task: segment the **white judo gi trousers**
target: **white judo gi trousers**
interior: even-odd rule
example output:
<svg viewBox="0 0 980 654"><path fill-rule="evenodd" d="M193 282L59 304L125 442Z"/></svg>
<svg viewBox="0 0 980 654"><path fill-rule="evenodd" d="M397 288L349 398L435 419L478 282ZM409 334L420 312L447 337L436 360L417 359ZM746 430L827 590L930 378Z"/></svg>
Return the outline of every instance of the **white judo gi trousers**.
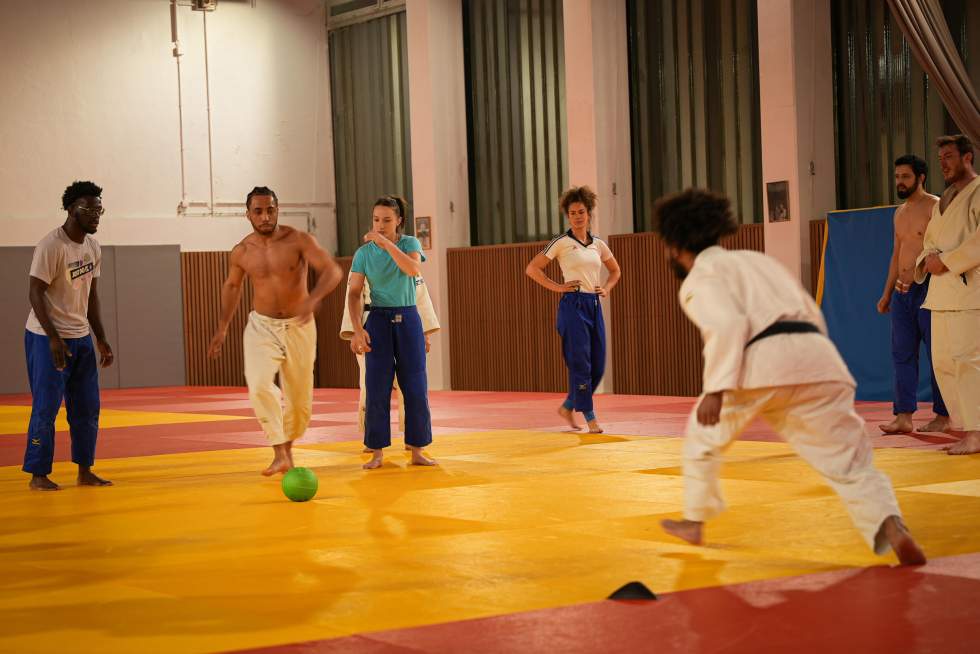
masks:
<svg viewBox="0 0 980 654"><path fill-rule="evenodd" d="M873 451L862 420L854 411L854 387L842 382L823 382L818 383L725 392L719 423L710 427L698 424L695 407L689 419L683 452L683 471L685 479L685 520L704 521L725 510L718 476L722 454L756 416L761 416L808 463L821 474L842 499L857 529L875 552L881 554L889 549L888 543L879 532L882 522L890 516L901 514L890 480L873 466Z"/></svg>
<svg viewBox="0 0 980 654"><path fill-rule="evenodd" d="M297 318L277 319L264 316L252 311L244 332L244 367L250 402L271 446L293 441L303 435L311 418L314 381L313 377L316 354L316 327L313 319L302 326ZM281 389L275 385L275 375L279 373Z"/></svg>
<svg viewBox="0 0 980 654"><path fill-rule="evenodd" d="M934 310L932 314L932 353L935 376L949 413L952 428L965 431L980 431L980 310L970 310L954 311Z"/></svg>

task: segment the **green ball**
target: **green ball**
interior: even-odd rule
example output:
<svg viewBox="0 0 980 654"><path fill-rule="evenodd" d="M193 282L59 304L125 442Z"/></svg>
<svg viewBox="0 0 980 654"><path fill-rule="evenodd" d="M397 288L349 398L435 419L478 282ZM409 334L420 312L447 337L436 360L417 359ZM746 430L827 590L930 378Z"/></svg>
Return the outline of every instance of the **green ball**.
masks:
<svg viewBox="0 0 980 654"><path fill-rule="evenodd" d="M311 469L303 467L297 467L286 472L282 479L281 485L284 493L289 500L296 502L304 502L313 498L316 494L318 487L318 479Z"/></svg>

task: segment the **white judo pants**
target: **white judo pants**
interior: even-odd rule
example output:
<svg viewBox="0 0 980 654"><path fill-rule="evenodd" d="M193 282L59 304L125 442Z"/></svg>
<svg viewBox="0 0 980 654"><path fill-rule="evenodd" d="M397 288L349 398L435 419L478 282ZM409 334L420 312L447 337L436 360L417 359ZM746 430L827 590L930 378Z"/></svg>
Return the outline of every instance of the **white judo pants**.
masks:
<svg viewBox="0 0 980 654"><path fill-rule="evenodd" d="M244 367L249 396L253 409L271 445L277 445L292 441L303 435L311 419L316 349L316 327L313 319L301 326L296 318L282 319L270 318L252 311L244 332ZM282 389L276 386L275 377L278 372Z"/></svg>
<svg viewBox="0 0 980 654"><path fill-rule="evenodd" d="M697 424L696 406L689 419L683 451L683 468L685 483L685 520L704 521L725 510L718 476L722 454L756 416L761 416L808 463L821 474L842 499L854 524L874 551L882 555L890 546L879 532L882 522L891 515L902 516L889 478L873 466L873 451L862 420L854 410L854 388L842 382L820 383L725 392L719 424L708 427Z"/></svg>
<svg viewBox="0 0 980 654"><path fill-rule="evenodd" d="M935 376L948 411L952 428L965 431L980 431L980 309L959 311L932 311L932 358Z"/></svg>

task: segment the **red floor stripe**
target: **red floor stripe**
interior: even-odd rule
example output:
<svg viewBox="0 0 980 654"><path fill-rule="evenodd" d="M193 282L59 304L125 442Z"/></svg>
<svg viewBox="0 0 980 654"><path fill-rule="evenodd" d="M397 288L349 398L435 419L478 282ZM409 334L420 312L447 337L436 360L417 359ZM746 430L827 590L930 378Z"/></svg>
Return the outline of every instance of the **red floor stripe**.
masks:
<svg viewBox="0 0 980 654"><path fill-rule="evenodd" d="M724 652L791 652L795 654L864 654L909 652L945 654L972 654L980 650L980 553L942 559L922 569L873 567L665 594L658 601L637 603L609 601L460 622L250 650L247 654L384 654L430 652L484 654L507 652L522 653L605 654L642 652L700 654Z"/></svg>
<svg viewBox="0 0 980 654"><path fill-rule="evenodd" d="M499 429L562 430L566 428L555 411L563 396L550 393L514 393L437 391L430 394L435 439L456 433ZM263 446L266 442L255 420L208 423L193 423L104 429L100 432L98 457L107 458ZM252 416L244 389L220 387L167 387L147 389L111 389L102 391L103 408L110 409L200 413ZM597 408L601 422L609 434L681 436L694 399L649 396L602 395L597 397ZM314 419L307 435L300 443L330 442L361 439L356 427L357 391L352 389L316 389L314 405ZM916 447L932 449L947 445L956 439L943 434L923 434L880 436L876 424L891 420L891 405L884 403L860 403L858 409L867 422L876 447ZM22 460L25 436L0 435L0 465L15 465ZM756 421L743 435L743 439L770 441L779 439L765 424ZM67 433L58 433L56 440L56 461L68 460L69 450ZM30 395L0 395L0 404L30 405Z"/></svg>

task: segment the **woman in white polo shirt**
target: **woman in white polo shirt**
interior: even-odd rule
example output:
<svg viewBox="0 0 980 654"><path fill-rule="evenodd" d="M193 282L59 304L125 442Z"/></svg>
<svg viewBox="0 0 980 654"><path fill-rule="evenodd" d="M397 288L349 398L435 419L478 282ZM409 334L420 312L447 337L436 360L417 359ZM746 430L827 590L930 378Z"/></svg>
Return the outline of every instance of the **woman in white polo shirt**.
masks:
<svg viewBox="0 0 980 654"><path fill-rule="evenodd" d="M592 396L604 373L606 349L605 330L600 301L619 282L621 272L618 263L606 243L590 234L590 225L597 197L588 186L571 187L561 195L559 205L571 228L556 238L527 265L526 274L543 287L562 294L557 315L557 329L561 337L563 356L569 371L569 394L558 410L572 428L579 429L572 411L582 412L592 433L602 433L594 412ZM561 285L550 278L543 272L553 258L558 260L564 281ZM609 272L605 283L600 283L603 266Z"/></svg>

